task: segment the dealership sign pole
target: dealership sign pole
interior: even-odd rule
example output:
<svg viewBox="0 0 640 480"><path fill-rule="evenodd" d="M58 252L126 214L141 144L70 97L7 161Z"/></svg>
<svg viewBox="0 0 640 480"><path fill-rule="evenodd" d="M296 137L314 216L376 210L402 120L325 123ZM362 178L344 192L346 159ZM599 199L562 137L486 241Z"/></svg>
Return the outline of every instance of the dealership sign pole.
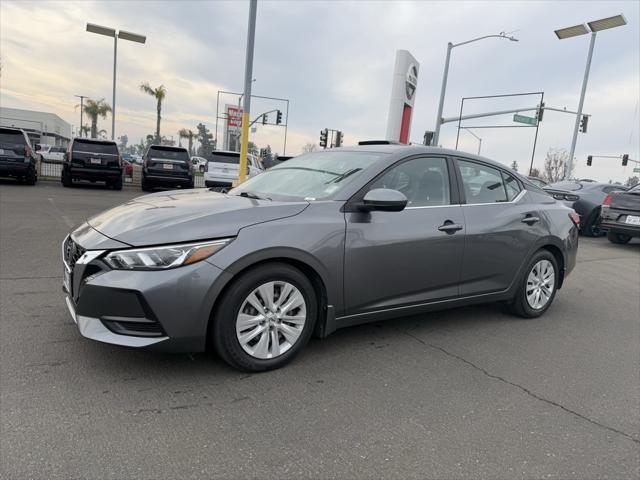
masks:
<svg viewBox="0 0 640 480"><path fill-rule="evenodd" d="M418 77L419 64L415 58L406 50L397 50L396 56L391 97L387 125L387 140L394 141L406 144L409 143L409 135Z"/></svg>
<svg viewBox="0 0 640 480"><path fill-rule="evenodd" d="M238 183L243 183L246 178L248 147L249 128L250 118L250 110L253 58L255 34L255 29L257 5L257 0L250 0L248 31L246 54L244 89L242 120L241 147Z"/></svg>

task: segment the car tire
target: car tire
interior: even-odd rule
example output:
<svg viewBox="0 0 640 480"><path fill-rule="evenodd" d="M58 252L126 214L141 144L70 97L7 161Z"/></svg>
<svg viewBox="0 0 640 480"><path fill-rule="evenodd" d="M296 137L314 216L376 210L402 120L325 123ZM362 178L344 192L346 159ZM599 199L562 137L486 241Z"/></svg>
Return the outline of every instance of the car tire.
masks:
<svg viewBox="0 0 640 480"><path fill-rule="evenodd" d="M123 180L121 176L118 180L113 183L112 184L113 189L118 191L122 190L123 186Z"/></svg>
<svg viewBox="0 0 640 480"><path fill-rule="evenodd" d="M146 192L150 192L152 191L152 187L149 184L144 177L143 177L141 181L141 187L142 191Z"/></svg>
<svg viewBox="0 0 640 480"><path fill-rule="evenodd" d="M317 316L318 306L316 293L309 279L299 270L287 264L281 263L269 263L249 270L239 276L224 292L214 311L212 327L210 329L210 341L218 354L227 364L244 371L257 372L280 368L292 360L307 343L313 332ZM303 301L302 306L285 310L286 306L293 304L295 299ZM260 305L266 306L261 313L250 302L250 297ZM271 291L271 300L262 298L262 291ZM242 330L242 316L246 318L246 329ZM282 348L284 352L274 356L273 351L278 352ZM289 319L295 319L295 323L289 323ZM270 301L274 305L269 309ZM296 313L290 317L288 313Z"/></svg>
<svg viewBox="0 0 640 480"><path fill-rule="evenodd" d="M189 189L193 189L194 187L194 181L193 181L188 184L187 184L185 188Z"/></svg>
<svg viewBox="0 0 640 480"><path fill-rule="evenodd" d="M63 170L62 174L61 179L63 186L63 187L68 188L72 187L72 183L73 184L71 175Z"/></svg>
<svg viewBox="0 0 640 480"><path fill-rule="evenodd" d="M509 306L513 313L523 318L535 318L541 316L551 305L555 297L559 280L559 272L557 262L553 254L547 250L542 249L535 253L527 264L522 277L516 294ZM553 270L550 277L548 275L550 266ZM540 300L538 304L536 298Z"/></svg>
<svg viewBox="0 0 640 480"><path fill-rule="evenodd" d="M600 228L601 215L601 211L599 207L591 212L584 224L581 230L582 234L587 237L599 237L604 234Z"/></svg>
<svg viewBox="0 0 640 480"><path fill-rule="evenodd" d="M200 173L204 173L205 171L205 167L201 165L199 168Z"/></svg>
<svg viewBox="0 0 640 480"><path fill-rule="evenodd" d="M36 184L37 180L37 174L34 168L28 172L25 178L25 183L28 185L32 186Z"/></svg>
<svg viewBox="0 0 640 480"><path fill-rule="evenodd" d="M607 238L611 243L618 244L626 244L630 241L632 237L630 235L626 235L613 232L612 233L611 231L607 233Z"/></svg>

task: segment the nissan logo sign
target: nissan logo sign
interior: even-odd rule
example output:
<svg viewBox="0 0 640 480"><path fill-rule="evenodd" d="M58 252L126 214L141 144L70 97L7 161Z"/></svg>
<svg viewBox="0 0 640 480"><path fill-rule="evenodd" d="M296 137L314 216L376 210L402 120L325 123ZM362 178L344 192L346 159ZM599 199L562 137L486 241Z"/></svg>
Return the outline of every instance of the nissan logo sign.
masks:
<svg viewBox="0 0 640 480"><path fill-rule="evenodd" d="M417 68L415 64L410 64L406 76L406 94L407 100L411 100L415 93L417 85L417 81L418 73Z"/></svg>

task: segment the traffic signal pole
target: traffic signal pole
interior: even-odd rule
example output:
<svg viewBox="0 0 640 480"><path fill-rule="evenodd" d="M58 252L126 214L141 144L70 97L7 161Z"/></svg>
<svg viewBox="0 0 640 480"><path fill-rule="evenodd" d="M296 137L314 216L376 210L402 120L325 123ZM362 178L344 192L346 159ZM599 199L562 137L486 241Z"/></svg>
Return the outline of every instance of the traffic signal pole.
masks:
<svg viewBox="0 0 640 480"><path fill-rule="evenodd" d="M243 104L241 143L240 162L239 169L238 184L242 183L246 180L247 168L248 144L250 116L251 89L252 83L252 75L255 35L255 30L257 7L257 0L249 0L249 10L248 33L247 39Z"/></svg>

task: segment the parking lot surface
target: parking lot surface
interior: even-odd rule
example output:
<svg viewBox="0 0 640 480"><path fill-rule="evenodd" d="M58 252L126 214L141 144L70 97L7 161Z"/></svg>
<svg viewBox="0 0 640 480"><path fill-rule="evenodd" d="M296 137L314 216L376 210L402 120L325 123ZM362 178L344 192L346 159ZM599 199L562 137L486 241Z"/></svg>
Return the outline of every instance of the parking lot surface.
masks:
<svg viewBox="0 0 640 480"><path fill-rule="evenodd" d="M278 371L249 375L232 370L212 355L159 355L97 343L80 337L69 316L61 293L60 243L71 227L91 215L142 193L131 188L118 192L95 187L64 189L56 182L40 182L35 188L4 183L0 184L1 478L439 478L638 478L640 471L640 241L615 246L603 238L582 238L576 268L544 317L532 320L514 318L498 305L464 308L339 330L325 340L314 339L293 363Z"/></svg>

